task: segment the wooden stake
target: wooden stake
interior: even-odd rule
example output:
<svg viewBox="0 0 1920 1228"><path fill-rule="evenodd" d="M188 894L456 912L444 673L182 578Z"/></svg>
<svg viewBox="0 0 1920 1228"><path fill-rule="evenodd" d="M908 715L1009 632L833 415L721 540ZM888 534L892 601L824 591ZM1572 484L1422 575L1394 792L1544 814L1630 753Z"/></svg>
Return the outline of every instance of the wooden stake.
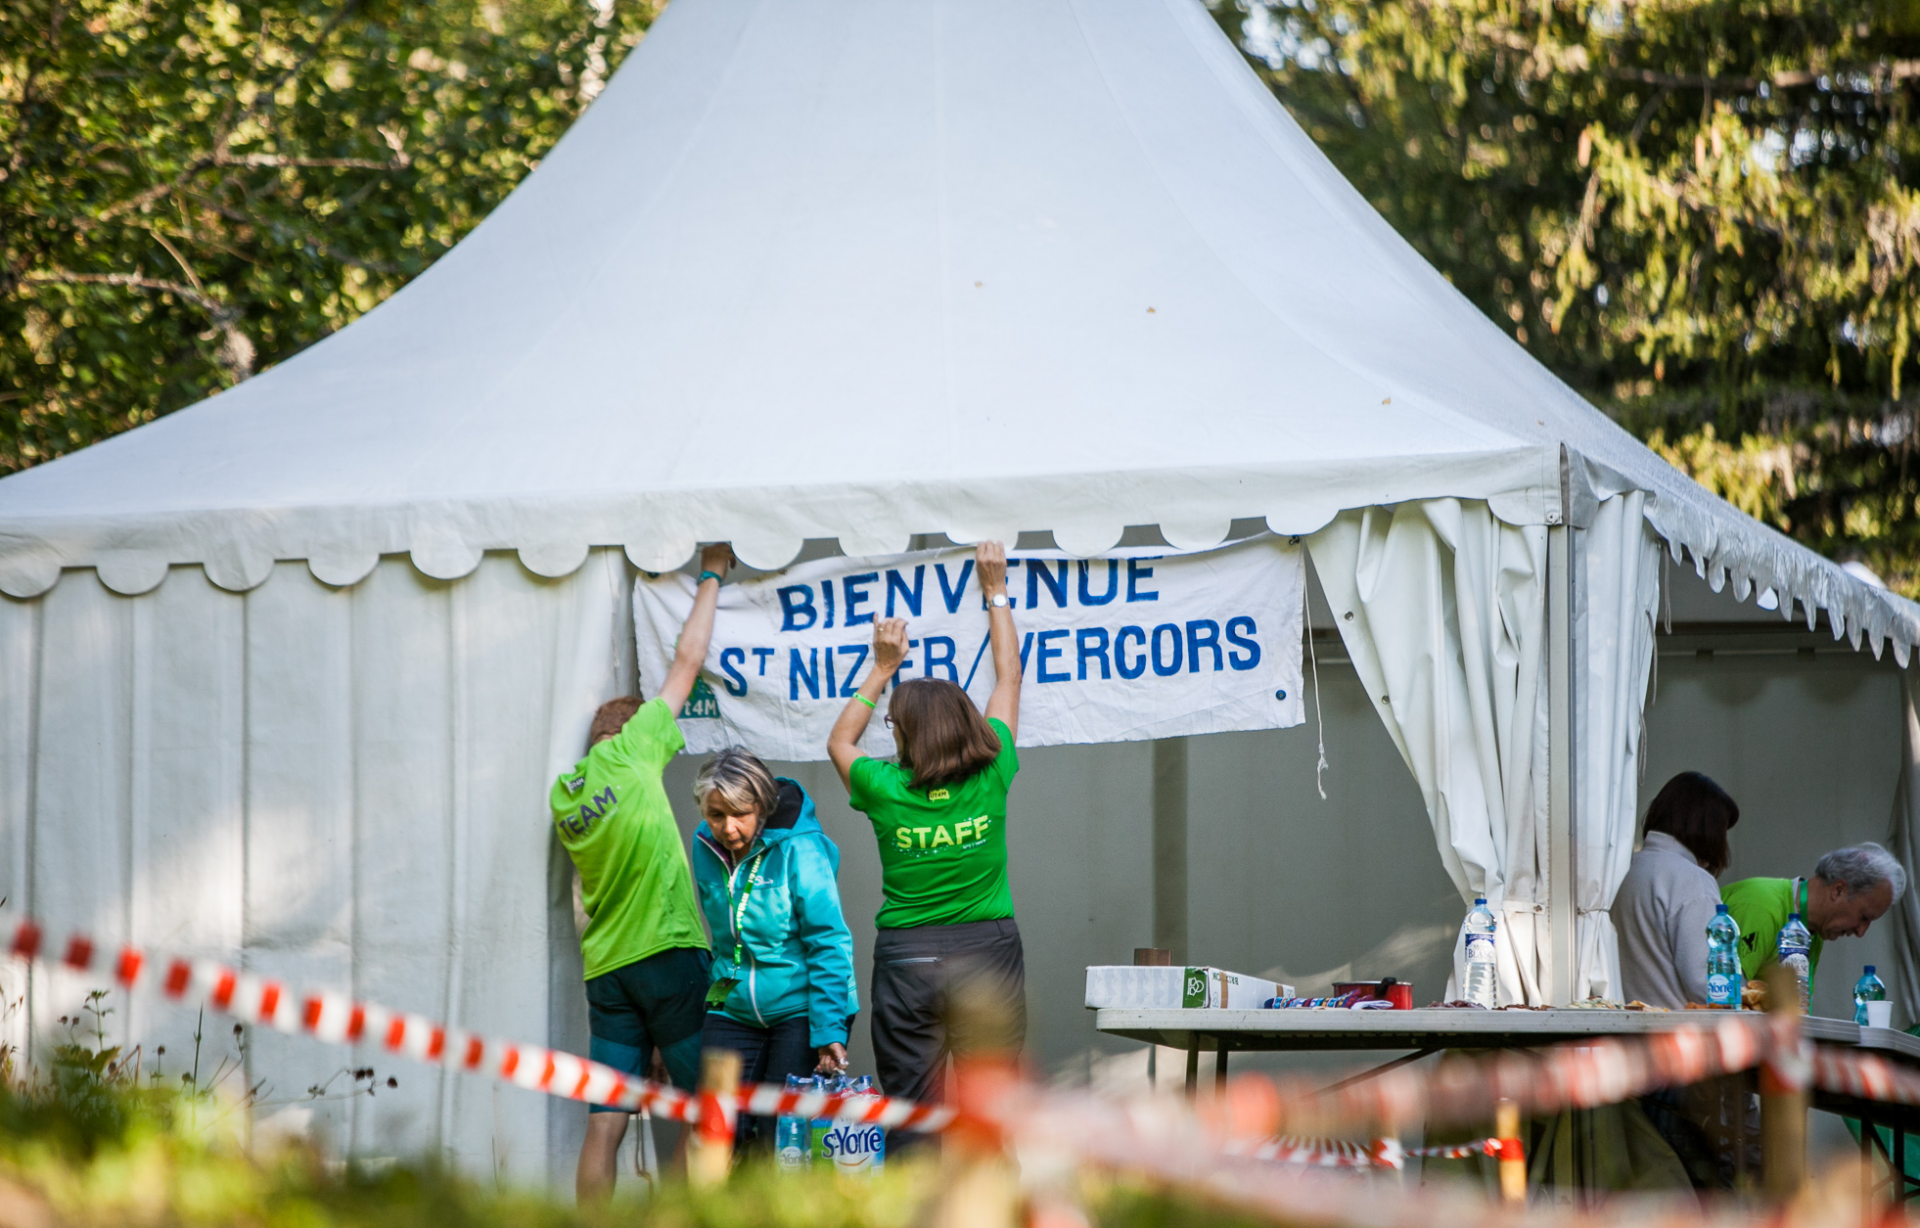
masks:
<svg viewBox="0 0 1920 1228"><path fill-rule="evenodd" d="M1807 1168L1808 1064L1799 1027L1801 1008L1798 980L1789 968L1776 964L1767 971L1767 1009L1776 1028L1774 1053L1763 1066L1760 1075L1762 1148L1764 1188L1769 1197L1783 1204L1798 1195L1805 1184Z"/></svg>
<svg viewBox="0 0 1920 1228"><path fill-rule="evenodd" d="M1514 1204L1525 1204L1527 1197L1527 1164L1520 1136L1520 1117L1517 1105L1513 1101L1501 1100L1496 1105L1495 1133L1499 1151L1498 1169L1503 1202Z"/></svg>
<svg viewBox="0 0 1920 1228"><path fill-rule="evenodd" d="M688 1173L690 1185L699 1189L711 1188L725 1183L731 1167L735 1114L721 1111L723 1103L730 1103L740 1088L741 1056L734 1051L708 1048L703 1051L701 1080L699 1087L701 1114L688 1148Z"/></svg>

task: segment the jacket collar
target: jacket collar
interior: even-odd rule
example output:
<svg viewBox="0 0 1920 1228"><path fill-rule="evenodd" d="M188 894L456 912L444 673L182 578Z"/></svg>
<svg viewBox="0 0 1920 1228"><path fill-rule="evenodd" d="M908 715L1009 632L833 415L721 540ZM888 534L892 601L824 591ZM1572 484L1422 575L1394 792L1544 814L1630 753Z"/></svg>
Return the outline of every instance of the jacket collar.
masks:
<svg viewBox="0 0 1920 1228"><path fill-rule="evenodd" d="M1682 843L1667 833L1661 832L1650 832L1645 835L1642 848L1647 851L1656 851L1681 857L1694 866L1700 866L1697 857Z"/></svg>

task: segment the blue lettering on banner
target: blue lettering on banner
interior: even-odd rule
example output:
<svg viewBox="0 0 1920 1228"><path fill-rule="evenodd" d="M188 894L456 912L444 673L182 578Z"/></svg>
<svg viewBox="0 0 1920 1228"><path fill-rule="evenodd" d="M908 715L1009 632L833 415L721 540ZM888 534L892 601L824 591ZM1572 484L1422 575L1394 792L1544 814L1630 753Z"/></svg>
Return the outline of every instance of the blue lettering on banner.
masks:
<svg viewBox="0 0 1920 1228"><path fill-rule="evenodd" d="M1080 604L1084 606L1103 606L1113 601L1118 594L1119 582L1118 573L1119 561L1113 558L1107 561L1107 586L1104 595L1097 598L1092 595L1089 582L1091 563L1083 559L1078 564L1078 593Z"/></svg>
<svg viewBox="0 0 1920 1228"><path fill-rule="evenodd" d="M895 617L895 602L896 596L913 617L921 617L926 565L921 564L914 567L912 588L908 587L897 570L886 571L886 617Z"/></svg>
<svg viewBox="0 0 1920 1228"><path fill-rule="evenodd" d="M719 658L722 672L728 677L725 686L728 693L737 697L741 697L747 694L747 681L734 666L743 663L746 655L745 650L737 647L730 647L722 651Z"/></svg>
<svg viewBox="0 0 1920 1228"><path fill-rule="evenodd" d="M1080 628L1076 633L1077 675L1079 680L1086 680L1088 676L1088 661L1098 660L1101 679L1106 680L1111 678L1108 656L1108 633L1104 628Z"/></svg>
<svg viewBox="0 0 1920 1228"><path fill-rule="evenodd" d="M1039 588L1043 583L1058 608L1066 608L1068 600L1068 560L1059 561L1057 575L1045 560L1028 560L1027 579L1027 609L1037 609Z"/></svg>
<svg viewBox="0 0 1920 1228"><path fill-rule="evenodd" d="M1114 639L1113 655L1115 668L1122 679L1131 680L1141 677L1147 668L1146 634L1140 627L1130 625L1121 627ZM1140 655L1133 664L1129 664L1124 654L1129 639L1140 646Z"/></svg>
<svg viewBox="0 0 1920 1228"><path fill-rule="evenodd" d="M1151 662L1156 676L1171 676L1181 671L1183 640L1180 625L1170 623L1156 626L1153 631L1150 648ZM1161 658L1161 645L1163 633L1171 640L1172 660L1163 664Z"/></svg>
<svg viewBox="0 0 1920 1228"><path fill-rule="evenodd" d="M872 596L866 590L868 585L879 582L879 572L868 572L860 575L845 577L842 581L845 614L843 625L847 627L874 623L874 612L859 612L857 607L872 600Z"/></svg>
<svg viewBox="0 0 1920 1228"><path fill-rule="evenodd" d="M825 608L825 616L822 625L823 629L830 629L834 626L835 612L835 604L834 589L831 579L821 583L821 590Z"/></svg>
<svg viewBox="0 0 1920 1228"><path fill-rule="evenodd" d="M1220 643L1220 628L1218 623L1210 619L1189 620L1186 625L1186 640L1189 671L1193 673L1200 672L1201 649L1210 649L1212 653L1212 670L1217 673L1223 669L1223 655Z"/></svg>
<svg viewBox="0 0 1920 1228"><path fill-rule="evenodd" d="M841 647L839 652L857 654L851 666L846 669L844 685L839 694L841 698L853 698L857 690L855 683L860 670L867 658L869 649L864 643Z"/></svg>
<svg viewBox="0 0 1920 1228"><path fill-rule="evenodd" d="M1226 623L1226 635L1229 642L1235 646L1235 651L1229 654L1230 667L1237 671L1251 670L1259 664L1261 657L1261 649L1257 641L1238 634L1242 628L1250 635L1257 632L1256 620L1247 616L1236 616Z"/></svg>
<svg viewBox="0 0 1920 1228"><path fill-rule="evenodd" d="M765 677L769 659L773 656L776 650L772 648L756 647L751 650L758 661L758 676Z"/></svg>
<svg viewBox="0 0 1920 1228"><path fill-rule="evenodd" d="M963 561L957 583L950 588L947 582L946 564L941 563L934 565L942 593L943 600L948 613L957 613L974 566L973 559Z"/></svg>
<svg viewBox="0 0 1920 1228"><path fill-rule="evenodd" d="M1140 566L1142 560L1129 558L1127 562L1127 591L1126 602L1131 603L1136 602L1157 601L1158 591L1143 591L1138 588L1141 581L1153 578L1154 568Z"/></svg>
<svg viewBox="0 0 1920 1228"><path fill-rule="evenodd" d="M786 585L776 590L783 610L782 632L810 629L818 619L811 585ZM804 614L804 621L799 620Z"/></svg>
<svg viewBox="0 0 1920 1228"><path fill-rule="evenodd" d="M1020 656L1022 675L1024 676L1027 669L1031 649L1034 637L1034 632L1029 632L1023 637L1020 649Z"/></svg>
<svg viewBox="0 0 1920 1228"><path fill-rule="evenodd" d="M800 697L800 688L804 681L811 698L820 699L819 649L815 648L808 649L807 663L803 664L800 648L792 648L790 652L790 701L797 701Z"/></svg>
<svg viewBox="0 0 1920 1228"><path fill-rule="evenodd" d="M1057 638L1063 639L1071 635L1068 629L1052 629L1039 632L1037 636L1037 654L1036 679L1039 684L1072 681L1072 676L1068 671L1050 672L1047 666L1050 660L1064 658L1064 649L1049 647L1049 640ZM1064 574L1065 568L1063 563L1062 569L1064 586Z"/></svg>
<svg viewBox="0 0 1920 1228"><path fill-rule="evenodd" d="M839 692L839 687L835 677L834 664L836 652L834 647L828 646L823 651L825 670L825 693L829 698L836 697Z"/></svg>
<svg viewBox="0 0 1920 1228"><path fill-rule="evenodd" d="M923 677L932 678L938 669L944 669L948 680L958 684L955 640L946 636L928 636L923 639Z"/></svg>

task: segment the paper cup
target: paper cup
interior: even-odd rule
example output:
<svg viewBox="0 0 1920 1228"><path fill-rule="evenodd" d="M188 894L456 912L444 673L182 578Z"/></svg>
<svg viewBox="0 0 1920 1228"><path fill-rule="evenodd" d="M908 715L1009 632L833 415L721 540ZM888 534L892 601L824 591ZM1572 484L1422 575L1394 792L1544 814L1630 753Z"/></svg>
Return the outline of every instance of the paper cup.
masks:
<svg viewBox="0 0 1920 1228"><path fill-rule="evenodd" d="M1892 1001L1869 1001L1865 1004L1867 1015L1867 1026L1878 1028L1891 1028Z"/></svg>

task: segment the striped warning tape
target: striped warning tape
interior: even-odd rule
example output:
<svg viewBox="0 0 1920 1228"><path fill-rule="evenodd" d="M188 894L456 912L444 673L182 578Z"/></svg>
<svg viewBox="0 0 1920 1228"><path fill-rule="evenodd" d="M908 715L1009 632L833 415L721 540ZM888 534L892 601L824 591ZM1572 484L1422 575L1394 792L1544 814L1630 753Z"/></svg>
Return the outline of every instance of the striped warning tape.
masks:
<svg viewBox="0 0 1920 1228"><path fill-rule="evenodd" d="M1492 1118L1495 1101L1512 1100L1530 1117L1624 1101L1660 1087L1685 1084L1762 1065L1774 1080L1862 1098L1920 1105L1920 1074L1873 1055L1810 1047L1793 1017L1739 1013L1636 1038L1609 1038L1445 1063L1430 1071L1404 1067L1325 1092L1305 1078L1238 1077L1203 1113L1216 1139L1292 1139L1372 1126L1394 1131L1415 1121L1468 1123ZM701 1098L562 1051L490 1038L334 992L301 992L209 959L170 956L132 946L110 948L80 933L70 936L56 958L48 953L41 924L29 918L15 924L8 949L17 959L49 961L75 973L107 976L128 990L154 984L173 1001L201 1001L238 1019L334 1044L375 1044L410 1060L490 1077L526 1090L694 1123L703 1117ZM935 1132L954 1124L955 1110L892 1097L789 1090L771 1085L747 1085L721 1112L834 1118L895 1129ZM1338 1153L1324 1144L1298 1143L1316 1156Z"/></svg>
<svg viewBox="0 0 1920 1228"><path fill-rule="evenodd" d="M402 1058L493 1078L525 1090L687 1122L701 1120L701 1098L669 1086L639 1079L577 1055L541 1046L498 1040L334 992L296 992L277 980L250 975L213 960L164 955L132 946L107 948L82 933L70 936L56 958L46 950L44 927L30 918L16 923L7 952L18 959L54 964L76 974L106 976L127 990L154 985L174 1002L202 1002L241 1021L340 1045L375 1044ZM740 1107L753 1114L831 1118L921 1132L941 1131L954 1120L952 1109L883 1096L788 1091L777 1086L744 1085L736 1103L720 1107L728 1117Z"/></svg>
<svg viewBox="0 0 1920 1228"><path fill-rule="evenodd" d="M1310 1167L1364 1169L1368 1168L1401 1169L1409 1158L1456 1160L1485 1156L1496 1159L1525 1159L1522 1140L1489 1138L1456 1144L1406 1148L1393 1138L1376 1139L1366 1143L1347 1140L1330 1140L1287 1137L1267 1139L1256 1144L1234 1141L1221 1148L1225 1155Z"/></svg>

